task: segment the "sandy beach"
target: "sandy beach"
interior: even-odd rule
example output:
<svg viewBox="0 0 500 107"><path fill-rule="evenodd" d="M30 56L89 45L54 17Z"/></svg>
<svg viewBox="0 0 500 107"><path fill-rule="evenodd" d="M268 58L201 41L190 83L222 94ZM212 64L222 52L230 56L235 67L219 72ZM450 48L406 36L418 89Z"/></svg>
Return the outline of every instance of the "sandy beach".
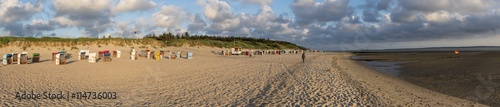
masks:
<svg viewBox="0 0 500 107"><path fill-rule="evenodd" d="M189 52L194 52L194 59L189 60L185 59L163 60L158 61L142 58L134 61L128 59L129 55L125 54L120 58L115 58L110 62L87 63L89 61L78 61L75 57L68 59L68 65L56 65L50 61L50 53L56 49L49 50L41 49L26 50L30 52L40 52L43 62L24 65L0 66L0 105L5 106L293 106L297 105L304 106L486 106L481 104L439 93L384 74L365 67L350 59L351 53L306 53L307 57L306 63L301 62L300 54L268 55L251 57L245 56L220 56L212 53L222 50L218 48L196 47L168 47L153 50L165 50ZM81 99L57 100L46 99L30 100L19 100L15 98L16 93L24 91L45 92L116 92L117 99ZM102 48L90 47L91 52L107 49L127 51L129 47L108 47ZM0 48L0 54L10 53L10 51L23 52L15 47ZM67 52L74 55L79 51L72 50Z"/></svg>

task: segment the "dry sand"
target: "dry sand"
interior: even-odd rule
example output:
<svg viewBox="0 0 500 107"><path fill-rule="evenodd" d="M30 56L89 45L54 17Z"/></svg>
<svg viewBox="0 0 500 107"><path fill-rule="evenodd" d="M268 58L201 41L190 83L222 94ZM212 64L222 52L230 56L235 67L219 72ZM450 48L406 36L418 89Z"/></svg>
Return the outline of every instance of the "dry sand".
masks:
<svg viewBox="0 0 500 107"><path fill-rule="evenodd" d="M431 91L372 70L360 65L349 59L350 53L306 53L307 57L306 63L301 63L300 54L276 55L266 55L253 57L241 56L219 56L211 52L223 50L216 48L195 48L191 47L181 48L168 47L162 50L194 52L194 59L190 60L185 59L165 60L158 61L141 58L134 61L127 59L130 55L124 55L120 58L107 63L102 62L94 63L76 60L76 50L71 51L75 56L68 60L68 65L56 65L50 61L50 51L42 49L28 49L28 52L41 52L43 62L25 65L9 65L0 67L0 106L119 106L291 106L295 105L308 106L327 106L331 105L354 106L485 106L476 103ZM118 99L100 100L94 99L80 100L76 99L64 100L15 100L15 93L20 91L51 92L66 91L73 92L82 91L105 92L116 92ZM91 52L108 49L119 49L126 52L129 47L110 47L104 48L90 47ZM0 54L9 53L9 50L21 52L17 47L0 48Z"/></svg>

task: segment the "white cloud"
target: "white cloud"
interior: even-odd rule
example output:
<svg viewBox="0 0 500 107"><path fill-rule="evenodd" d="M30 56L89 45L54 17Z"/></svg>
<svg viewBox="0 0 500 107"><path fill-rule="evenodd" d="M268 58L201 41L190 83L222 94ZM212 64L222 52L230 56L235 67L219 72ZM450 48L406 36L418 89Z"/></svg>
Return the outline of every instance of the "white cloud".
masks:
<svg viewBox="0 0 500 107"><path fill-rule="evenodd" d="M77 1L71 0L53 0L53 5L57 16L62 15L76 15L78 14L89 15L101 12L104 10L110 9L111 5L111 1L107 0L80 0L76 2Z"/></svg>
<svg viewBox="0 0 500 107"><path fill-rule="evenodd" d="M112 2L107 0L79 0L77 3L73 0L54 0L53 3L55 15L54 21L58 23L60 27L74 27L81 28L84 30L82 33L88 36L97 36L99 32L105 32L112 27L114 23L112 19L113 15L111 13Z"/></svg>
<svg viewBox="0 0 500 107"><path fill-rule="evenodd" d="M59 23L60 25L67 26L77 26L81 25L81 23L77 21L72 21L74 20L69 19L66 17L56 17L54 20L54 21Z"/></svg>
<svg viewBox="0 0 500 107"><path fill-rule="evenodd" d="M264 6L269 4L273 2L273 0L232 0L235 1L240 1L244 3L261 4L260 5Z"/></svg>
<svg viewBox="0 0 500 107"><path fill-rule="evenodd" d="M112 10L113 13L116 14L124 12L142 11L154 8L157 4L153 1L147 0L120 0L119 2Z"/></svg>
<svg viewBox="0 0 500 107"><path fill-rule="evenodd" d="M29 3L24 3L20 2L17 0L4 0L0 1L0 25L3 23L11 23L19 21L28 19L35 14L43 11L43 6L40 4L36 4L34 5L28 2Z"/></svg>
<svg viewBox="0 0 500 107"><path fill-rule="evenodd" d="M152 17L153 21L155 21L157 26L166 28L170 30L182 31L186 31L184 27L183 29L183 24L188 21L191 21L192 17L192 15L183 9L172 5L167 5L169 6L162 6L161 10L160 11L153 14Z"/></svg>

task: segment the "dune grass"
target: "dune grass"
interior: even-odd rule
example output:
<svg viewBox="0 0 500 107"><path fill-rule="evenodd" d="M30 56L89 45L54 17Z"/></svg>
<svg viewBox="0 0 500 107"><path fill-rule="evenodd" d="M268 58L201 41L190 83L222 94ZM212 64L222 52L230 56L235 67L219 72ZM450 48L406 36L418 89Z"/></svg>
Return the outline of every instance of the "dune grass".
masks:
<svg viewBox="0 0 500 107"><path fill-rule="evenodd" d="M0 47L13 46L22 47L41 46L43 47L48 46L48 47L52 46L71 47L75 47L79 45L100 45L98 46L105 45L112 45L124 47L125 46L133 46L134 44L147 45L154 45L161 46L164 44L163 43L154 39L147 38L141 39L116 38L106 38L102 39L94 38L70 38L48 37L37 38L29 37L0 37Z"/></svg>
<svg viewBox="0 0 500 107"><path fill-rule="evenodd" d="M290 43L286 42L259 42L253 41L237 40L230 42L232 41L224 41L205 39L195 40L179 39L175 39L173 40L167 41L165 44L168 46L174 46L178 47L183 46L191 46L189 47L202 46L214 47L223 48L229 48L238 47L246 49L290 49L305 50L306 48Z"/></svg>
<svg viewBox="0 0 500 107"><path fill-rule="evenodd" d="M231 37L216 37L196 36L188 37L177 37L174 39L158 39L158 37L145 37L141 39L119 38L70 38L48 37L35 38L33 37L0 37L0 48L10 46L23 47L24 51L27 48L34 46L49 47L67 47L71 49L71 50L78 49L77 46L85 46L96 45L99 47L110 45L113 45L123 47L128 47L136 45L142 45L138 48L145 48L150 47L155 48L169 46L173 46L177 47L186 46L194 47L199 46L215 47L222 48L227 48L238 47L246 49L294 49L303 50L308 49L288 42L280 41L276 41L263 39Z"/></svg>

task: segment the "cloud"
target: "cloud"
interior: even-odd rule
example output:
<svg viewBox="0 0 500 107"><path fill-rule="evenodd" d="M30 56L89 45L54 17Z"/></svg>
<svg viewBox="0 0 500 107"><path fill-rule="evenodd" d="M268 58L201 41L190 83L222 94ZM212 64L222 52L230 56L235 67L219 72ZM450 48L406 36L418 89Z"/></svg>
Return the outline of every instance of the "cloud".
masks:
<svg viewBox="0 0 500 107"><path fill-rule="evenodd" d="M398 0L394 2L390 0L367 0L367 5L357 8L361 10L361 16L364 23L356 23L357 16L350 18L346 16L339 20L331 20L321 23L331 23L329 24L321 25L319 19L309 18L303 18L307 21L300 20L300 16L295 20L299 25L307 22L313 25L301 26L310 29L306 41L314 43L305 43L306 46L313 47L329 47L323 45L336 46L340 46L358 49L363 49L372 48L378 44L393 43L430 41L443 40L467 40L495 36L500 30L500 21L496 20L500 18L500 14L496 11L500 8L494 4L499 3L489 0ZM307 4L310 6L312 1L295 1L293 6L301 6ZM310 15L314 15L312 10L306 10L311 11ZM299 12L294 12L298 14L302 14ZM318 2L315 6L319 6ZM341 49L341 47L333 47Z"/></svg>
<svg viewBox="0 0 500 107"><path fill-rule="evenodd" d="M157 5L154 1L146 0L120 0L117 5L113 8L112 9L112 13L117 14L124 12L144 11L145 10L151 9L157 6Z"/></svg>
<svg viewBox="0 0 500 107"><path fill-rule="evenodd" d="M202 4L204 8L203 12L205 17L208 19L209 25L207 32L211 34L220 34L237 29L240 22L240 21L236 15L235 15L230 11L231 7L228 3L224 1L214 0L208 0L203 4Z"/></svg>
<svg viewBox="0 0 500 107"><path fill-rule="evenodd" d="M53 0L53 8L55 12L54 21L61 27L76 27L84 30L82 33L87 36L94 37L101 34L97 34L106 31L112 27L114 22L112 20L113 15L111 13L111 9L112 5L111 1L103 0L81 0L76 3L72 0Z"/></svg>
<svg viewBox="0 0 500 107"><path fill-rule="evenodd" d="M105 10L109 10L111 6L111 1L103 0L81 0L76 3L72 0L54 0L53 3L55 13L56 11L56 16L63 16L67 15L74 16L85 16L89 15L91 17L95 15L93 14L97 14L101 13L106 12Z"/></svg>
<svg viewBox="0 0 500 107"><path fill-rule="evenodd" d="M465 12L469 13L474 12L481 12L485 10L486 10L487 5L486 4L486 0L400 0L399 6L402 8L409 10L419 11L424 12L433 12L442 10L446 11L455 12Z"/></svg>
<svg viewBox="0 0 500 107"><path fill-rule="evenodd" d="M184 8L176 5L157 3L152 0L81 0L77 2L70 0L61 0L26 2L15 0L2 0L0 4L0 26L3 31L11 35L28 36L39 36L55 29L76 28L82 32L74 32L78 36L96 36L100 33L110 33L114 36L137 38L146 34L164 32L182 33L186 31L211 35L228 36L239 36L265 38L288 41L313 48L326 48L330 47L338 49L351 48L362 49L380 45L374 44L387 43L414 42L444 40L466 40L496 36L500 31L500 3L496 0L365 0L366 4L350 3L360 1L340 0L299 0L289 1L288 7L283 10L279 7L269 7L273 0L231 0L237 2L260 5L260 10L252 14L231 5L229 0L197 0L196 3L202 8ZM290 11L290 13L275 13L274 9L281 11ZM141 12L137 16L128 12Z"/></svg>
<svg viewBox="0 0 500 107"><path fill-rule="evenodd" d="M155 29L158 27L155 25L151 24L150 20L149 20L145 18L141 17L131 22L117 22L114 27L115 28L115 32L114 33L112 36L118 37L131 38L142 38L144 35L144 33L162 33L160 32L155 32Z"/></svg>
<svg viewBox="0 0 500 107"><path fill-rule="evenodd" d="M207 24L202 18L200 14L195 14L193 21L188 25L188 30L192 32L198 33L200 32L204 32L206 28Z"/></svg>
<svg viewBox="0 0 500 107"><path fill-rule="evenodd" d="M47 22L43 20L38 19L36 20L31 20L33 21L29 24L24 24L16 22L17 23L9 23L5 25L4 29L9 35L22 36L32 36L36 37L43 36L45 31L51 31L55 29L54 25L51 23Z"/></svg>
<svg viewBox="0 0 500 107"><path fill-rule="evenodd" d="M135 26L131 26L132 24L133 23L119 22L116 25L116 30L114 34L112 36L122 37L127 38L138 38L143 36L139 34L143 33L140 31L142 30L137 30L140 29L138 25L136 24Z"/></svg>
<svg viewBox="0 0 500 107"><path fill-rule="evenodd" d="M54 27L49 25L49 23L45 21L41 20L34 20L33 19L31 23L21 23L21 21L30 21L31 18L35 15L39 13L43 12L43 5L38 3L33 4L29 2L25 3L23 3L17 0L7 0L3 1L0 1L0 25L7 34L7 35L20 36L33 36L42 35L44 31L49 31L54 29Z"/></svg>
<svg viewBox="0 0 500 107"><path fill-rule="evenodd" d="M388 9L389 9L390 6L392 2L392 0L366 0L366 6L363 8L362 19L365 22L369 22L371 23L380 21L381 14L380 13Z"/></svg>
<svg viewBox="0 0 500 107"><path fill-rule="evenodd" d="M12 23L23 20L26 20L32 17L34 14L39 13L43 11L43 5L39 4L33 4L29 2L28 3L24 3L20 2L17 0L4 0L0 1L0 25L3 23Z"/></svg>
<svg viewBox="0 0 500 107"><path fill-rule="evenodd" d="M231 7L228 3L224 1L214 0L208 0L201 2L201 3L204 8L204 16L206 17L207 21L206 33L211 35L232 36L242 36L251 37L266 38L282 40L289 41L298 41L303 39L307 35L308 29L306 28L297 28L293 22L291 18L283 14L278 14L274 13L272 8L266 5L263 5L260 10L257 14L249 14L243 13L239 14L235 14L231 12Z"/></svg>
<svg viewBox="0 0 500 107"><path fill-rule="evenodd" d="M245 3L259 4L264 6L269 4L273 2L273 0L232 0L235 1L239 1Z"/></svg>
<svg viewBox="0 0 500 107"><path fill-rule="evenodd" d="M321 23L326 22L334 21L338 21L345 17L353 15L354 11L352 7L348 6L349 0L326 0L323 2L315 2L315 0L295 0L292 5L291 9L295 16L295 20L300 24L309 24L317 22Z"/></svg>
<svg viewBox="0 0 500 107"><path fill-rule="evenodd" d="M182 25L188 21L191 21L192 15L192 14L183 9L182 8L171 5L167 5L169 6L162 6L160 11L155 13L152 15L152 19L155 21L157 26L160 27L166 28L170 31L171 30L175 31L182 32L186 31L184 27Z"/></svg>

